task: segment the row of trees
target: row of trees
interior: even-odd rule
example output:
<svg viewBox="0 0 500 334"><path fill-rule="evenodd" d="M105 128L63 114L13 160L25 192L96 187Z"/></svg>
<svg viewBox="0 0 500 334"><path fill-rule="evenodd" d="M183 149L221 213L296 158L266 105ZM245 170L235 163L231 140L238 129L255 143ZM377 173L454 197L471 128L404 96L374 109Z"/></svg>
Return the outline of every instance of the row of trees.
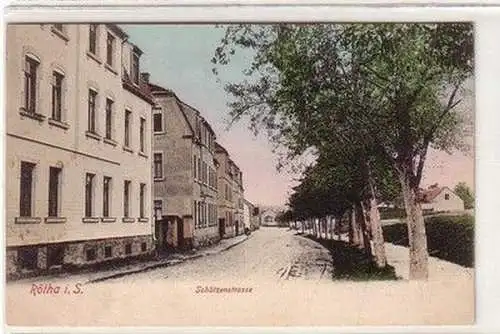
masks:
<svg viewBox="0 0 500 334"><path fill-rule="evenodd" d="M225 83L225 89L233 98L229 105L231 118L236 121L246 117L255 133L264 129L277 148L285 148L282 161L289 163L306 152L313 152L316 163L305 170L303 178L290 199L293 216L298 219L331 216L340 217L348 210L352 211L351 227L352 242L362 247L372 239L376 263L380 266L386 265L383 238L377 203L398 193L402 194L407 215L410 246L410 279L425 279L428 275L428 256L424 221L418 198L418 193L429 146L445 150L464 149L467 128L463 112L457 107L468 92L464 88L465 81L471 77L473 68L473 25L466 23L441 24L306 24L238 25L225 26L225 34L212 59L215 74L230 64L238 49L248 50L252 57L241 81ZM369 219L362 213L369 210Z"/></svg>

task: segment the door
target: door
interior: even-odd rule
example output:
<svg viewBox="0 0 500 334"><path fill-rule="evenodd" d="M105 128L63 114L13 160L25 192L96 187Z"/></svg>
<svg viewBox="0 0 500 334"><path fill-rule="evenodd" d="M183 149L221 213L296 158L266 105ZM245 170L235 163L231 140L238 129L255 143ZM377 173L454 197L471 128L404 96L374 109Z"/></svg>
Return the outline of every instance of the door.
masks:
<svg viewBox="0 0 500 334"><path fill-rule="evenodd" d="M219 218L219 233L221 240L224 237L225 233L225 219L223 218Z"/></svg>
<svg viewBox="0 0 500 334"><path fill-rule="evenodd" d="M176 219L177 223L177 234L178 246L180 249L184 249L185 245L184 238L184 223L182 219Z"/></svg>
<svg viewBox="0 0 500 334"><path fill-rule="evenodd" d="M239 235L239 223L237 219L235 222L235 234L236 236Z"/></svg>

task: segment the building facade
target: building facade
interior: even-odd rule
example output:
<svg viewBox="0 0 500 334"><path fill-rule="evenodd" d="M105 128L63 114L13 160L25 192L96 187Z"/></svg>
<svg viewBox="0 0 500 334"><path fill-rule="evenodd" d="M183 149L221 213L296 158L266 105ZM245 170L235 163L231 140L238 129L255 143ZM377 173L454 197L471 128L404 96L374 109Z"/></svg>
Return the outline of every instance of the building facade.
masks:
<svg viewBox="0 0 500 334"><path fill-rule="evenodd" d="M234 221L235 209L233 201L233 182L232 178L229 154L227 150L223 146L216 142L216 159L218 163L217 173L218 191L218 210L219 232L223 238L233 237L235 233Z"/></svg>
<svg viewBox="0 0 500 334"><path fill-rule="evenodd" d="M234 232L236 236L244 233L244 204L244 191L243 186L242 173L240 169L233 160L230 160L231 171L233 192L233 205L235 209L234 214Z"/></svg>
<svg viewBox="0 0 500 334"><path fill-rule="evenodd" d="M15 276L49 270L58 270L65 267L100 264L105 261L150 254L153 247L151 217L151 97L139 77L140 49L127 41L128 37L118 26L109 24L87 24L75 25L53 24L8 25L6 36L7 123L6 130L6 173L7 205L6 209L7 275Z"/></svg>
<svg viewBox="0 0 500 334"><path fill-rule="evenodd" d="M220 239L217 221L217 169L215 155L215 134L208 122L203 118L199 111L180 100L172 91L150 83L150 89L156 102L153 112L153 130L154 140L153 157L154 201L158 247L165 250L179 248L186 249L195 248L216 242Z"/></svg>
<svg viewBox="0 0 500 334"><path fill-rule="evenodd" d="M440 187L436 184L429 187L429 188L420 192L422 210L429 212L453 212L464 211L465 209L463 200L457 195L448 187Z"/></svg>
<svg viewBox="0 0 500 334"><path fill-rule="evenodd" d="M246 199L244 201L244 224L246 229L247 227L252 231L259 229L260 225L260 221L259 208Z"/></svg>
<svg viewBox="0 0 500 334"><path fill-rule="evenodd" d="M262 212L260 217L261 219L260 225L263 226L278 226L279 224L277 220L276 219L278 213L276 212L277 211L272 209L268 209Z"/></svg>

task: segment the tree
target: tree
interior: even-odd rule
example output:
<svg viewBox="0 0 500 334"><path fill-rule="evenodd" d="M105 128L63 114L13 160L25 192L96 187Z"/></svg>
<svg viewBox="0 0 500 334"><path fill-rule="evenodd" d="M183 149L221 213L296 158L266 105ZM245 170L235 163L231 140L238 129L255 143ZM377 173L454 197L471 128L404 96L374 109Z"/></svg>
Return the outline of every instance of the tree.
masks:
<svg viewBox="0 0 500 334"><path fill-rule="evenodd" d="M472 191L468 185L464 182L460 182L454 187L454 192L463 200L465 209L470 209L474 208L474 204L475 200L474 195Z"/></svg>
<svg viewBox="0 0 500 334"><path fill-rule="evenodd" d="M254 51L253 63L244 71L248 79L242 82L226 84L226 89L234 98L230 105L232 118L236 120L248 115L252 129L265 128L272 141L288 148L291 158L311 147L321 150L335 140L337 131L347 129L349 134L355 133L366 143L371 143L367 156L384 159L398 178L407 214L410 250L410 279L425 279L428 274L428 257L424 222L417 194L429 146L447 150L460 147L462 116L456 110L464 94L463 83L472 73L473 42L472 25L465 23L441 24L378 24L229 26L213 60L217 65L228 65L236 47Z"/></svg>

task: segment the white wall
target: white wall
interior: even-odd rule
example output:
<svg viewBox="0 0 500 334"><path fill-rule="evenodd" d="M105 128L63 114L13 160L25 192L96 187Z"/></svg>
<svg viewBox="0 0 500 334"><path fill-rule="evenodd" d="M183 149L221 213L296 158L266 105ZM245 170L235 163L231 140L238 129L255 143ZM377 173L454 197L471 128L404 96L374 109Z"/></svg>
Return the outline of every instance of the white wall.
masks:
<svg viewBox="0 0 500 334"><path fill-rule="evenodd" d="M433 211L461 211L465 210L464 205L462 199L448 188L444 188L438 196L430 203L426 203L422 204L422 209L427 210L433 209ZM449 195L448 199L446 199L446 195Z"/></svg>
<svg viewBox="0 0 500 334"><path fill-rule="evenodd" d="M122 88L120 64L120 39L116 40L117 74L105 69L103 64L89 57L86 53L88 42L88 25L66 25L67 41L51 32L51 25L9 25L7 31L7 148L6 156L7 166L6 188L8 192L7 201L7 246L40 243L151 234L151 135L151 107L148 103ZM37 112L46 117L42 122L19 115L19 109L23 104L23 66L25 52L31 52L40 59ZM83 223L85 175L88 171L95 174L95 216L102 216L102 185L104 176L112 176L111 215L117 219L112 223ZM14 221L19 215L20 161L28 161L36 163L35 173L34 216L42 218L41 224L19 224ZM117 142L116 146L86 136L87 122L87 99L89 86L98 89L97 119L97 132L104 136L104 105L106 96L114 99L113 139ZM43 222L48 213L48 179L50 166L62 167L61 204L60 216L67 218L65 223L51 224ZM66 85L63 100L63 120L69 125L67 130L49 124L47 120L51 114L51 76L55 66L64 72ZM132 180L130 199L130 217L139 218L139 183L146 183L145 212L148 222L123 223L123 183L125 179ZM125 108L132 110L131 138L133 153L123 151L124 117ZM139 156L139 117L146 118L146 156ZM100 25L99 46L104 59L105 25Z"/></svg>

